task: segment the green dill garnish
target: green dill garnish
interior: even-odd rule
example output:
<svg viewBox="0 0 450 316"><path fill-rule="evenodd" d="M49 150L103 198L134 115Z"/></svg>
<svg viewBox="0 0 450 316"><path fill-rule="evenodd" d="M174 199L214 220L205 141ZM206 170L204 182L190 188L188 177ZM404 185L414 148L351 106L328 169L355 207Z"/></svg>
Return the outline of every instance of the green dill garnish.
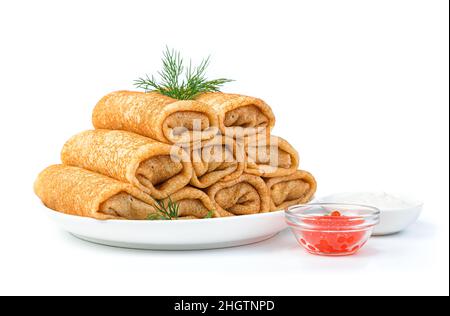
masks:
<svg viewBox="0 0 450 316"><path fill-rule="evenodd" d="M209 212L205 215L204 219L212 218L214 214L214 212L215 211L212 210L208 211Z"/></svg>
<svg viewBox="0 0 450 316"><path fill-rule="evenodd" d="M163 66L162 70L158 72L160 79L158 80L153 76L146 75L145 78L140 78L134 81L134 85L138 88L144 89L146 92L155 91L161 94L180 100L192 100L201 93L210 92L217 92L223 84L233 81L233 80L221 78L212 80L207 80L205 73L210 61L209 56L205 59L196 67L192 66L192 61L189 61L189 65L186 67L180 53L167 47L162 59ZM179 78L184 74L184 79Z"/></svg>
<svg viewBox="0 0 450 316"><path fill-rule="evenodd" d="M167 199L167 203L163 200L157 200L154 206L155 210L159 213L150 214L147 219L150 220L173 220L178 218L179 214L179 205L176 201L175 203L170 197Z"/></svg>

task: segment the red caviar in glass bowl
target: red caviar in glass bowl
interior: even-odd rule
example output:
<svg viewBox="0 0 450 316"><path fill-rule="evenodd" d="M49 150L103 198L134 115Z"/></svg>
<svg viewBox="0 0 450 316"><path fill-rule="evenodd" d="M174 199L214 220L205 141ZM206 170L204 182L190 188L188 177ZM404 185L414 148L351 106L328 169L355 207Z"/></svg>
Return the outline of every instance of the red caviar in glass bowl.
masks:
<svg viewBox="0 0 450 316"><path fill-rule="evenodd" d="M286 210L286 220L298 241L308 252L318 255L333 256L339 256L352 255L361 249L371 236L373 229L379 222L380 211L376 208L362 205L343 204L321 203L317 204L299 205L291 207Z"/></svg>

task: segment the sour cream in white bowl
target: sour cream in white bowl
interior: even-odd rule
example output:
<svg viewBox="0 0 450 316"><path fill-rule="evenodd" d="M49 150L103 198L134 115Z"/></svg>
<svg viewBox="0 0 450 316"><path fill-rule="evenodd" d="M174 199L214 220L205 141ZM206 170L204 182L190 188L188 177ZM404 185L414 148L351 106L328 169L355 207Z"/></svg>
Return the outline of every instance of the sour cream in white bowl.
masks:
<svg viewBox="0 0 450 316"><path fill-rule="evenodd" d="M397 233L406 229L415 222L418 220L423 208L423 203L400 195L395 195L382 192L349 192L330 195L317 199L318 202L325 203L338 203L357 204L370 206L378 208L381 212L380 217L380 222L374 229L373 235L387 235Z"/></svg>

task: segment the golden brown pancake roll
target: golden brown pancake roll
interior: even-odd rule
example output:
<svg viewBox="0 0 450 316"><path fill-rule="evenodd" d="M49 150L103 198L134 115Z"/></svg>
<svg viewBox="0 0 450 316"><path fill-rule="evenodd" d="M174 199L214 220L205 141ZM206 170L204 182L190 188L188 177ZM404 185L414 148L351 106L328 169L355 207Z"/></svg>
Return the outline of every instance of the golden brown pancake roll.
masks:
<svg viewBox="0 0 450 316"><path fill-rule="evenodd" d="M162 199L179 190L189 183L192 175L192 166L189 160L189 156L180 148L153 140L133 133L122 131L98 130L88 130L73 137L64 145L61 155L62 162L67 165L75 166L103 174L123 182L128 182L156 199Z"/></svg>
<svg viewBox="0 0 450 316"><path fill-rule="evenodd" d="M316 192L317 184L313 175L306 171L298 170L292 175L267 179L266 182L268 188L270 192L271 202L271 211L286 209L288 207L298 204L304 204L310 202Z"/></svg>
<svg viewBox="0 0 450 316"><path fill-rule="evenodd" d="M93 111L93 123L96 129L124 130L136 133L156 140L161 142L173 144L189 142L194 139L200 140L213 138L217 133L218 122L217 117L214 111L210 106L200 102L191 100L177 100L152 91L148 93L128 91L117 91L107 95L100 100Z"/></svg>
<svg viewBox="0 0 450 316"><path fill-rule="evenodd" d="M41 172L36 181L34 187L35 192L46 206L54 210L67 214L93 218L103 220L116 219L143 220L156 211L153 209L154 200L149 196L130 185L96 173L75 167L60 165L53 165Z"/></svg>
<svg viewBox="0 0 450 316"><path fill-rule="evenodd" d="M213 107L218 116L219 122L219 127L222 134L232 137L245 136L263 132L263 130L270 131L275 123L275 117L270 107L263 101L257 98L235 94L228 94L219 92L201 94L195 99Z"/></svg>
<svg viewBox="0 0 450 316"><path fill-rule="evenodd" d="M237 215L244 215L270 212L270 198L268 189L264 181L260 177L244 174L234 180L226 182L219 182L207 189L207 192L216 209L222 217Z"/></svg>
<svg viewBox="0 0 450 316"><path fill-rule="evenodd" d="M299 156L297 151L285 140L279 137L273 136L267 137L262 134L250 136L245 138L244 145L247 160L245 172L251 174L263 177L277 177L289 175L295 173L299 164Z"/></svg>
<svg viewBox="0 0 450 316"><path fill-rule="evenodd" d="M202 219L206 217L211 210L212 212L212 217L220 217L219 212L214 209L214 206L207 194L200 190L189 186L187 186L182 189L171 195L171 201L179 203L179 215L180 219L194 219L192 218ZM165 201L167 202L167 198Z"/></svg>
<svg viewBox="0 0 450 316"><path fill-rule="evenodd" d="M187 149L191 154L191 160L193 167L193 174L190 183L194 186L200 188L205 188L210 186L219 181L229 181L237 178L242 175L245 167L245 157L242 146L238 148L237 144L233 138L222 136L217 136L213 139L193 144Z"/></svg>

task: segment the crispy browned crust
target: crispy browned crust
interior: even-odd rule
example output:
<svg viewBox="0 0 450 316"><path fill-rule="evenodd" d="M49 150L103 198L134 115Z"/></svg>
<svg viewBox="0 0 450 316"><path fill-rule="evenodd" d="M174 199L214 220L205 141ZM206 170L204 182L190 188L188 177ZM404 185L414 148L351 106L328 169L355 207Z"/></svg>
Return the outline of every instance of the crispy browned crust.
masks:
<svg viewBox="0 0 450 316"><path fill-rule="evenodd" d="M310 202L314 196L316 192L317 188L317 183L314 177L311 173L302 170L298 170L293 174L287 176L271 178L266 180L266 183L268 190L269 188L270 196L271 211L281 210L294 205L299 204L304 204ZM300 180L299 186L300 185L304 186L304 191L302 195L290 200L286 200L290 193L294 189L300 189L295 187L290 187L289 183L296 183L295 180ZM282 203L275 204L273 200L282 200ZM282 185L276 192L274 189L276 185Z"/></svg>
<svg viewBox="0 0 450 316"><path fill-rule="evenodd" d="M99 211L101 204L110 198L120 193L127 193L149 205L153 205L154 201L151 197L143 193L129 184L123 183L103 175L75 167L60 165L54 165L47 168L39 174L34 186L35 192L45 205L53 210L68 214L93 218L102 220L111 219L123 219L119 217L105 214ZM135 219L144 219L146 214L142 214L141 218Z"/></svg>
<svg viewBox="0 0 450 316"><path fill-rule="evenodd" d="M201 102L189 100L187 101L173 99L155 92L148 93L128 91L117 91L107 95L100 100L94 109L92 118L95 128L100 129L124 130L136 133L156 140L161 142L170 143L183 142L182 140L169 136L164 124L166 119L172 114L178 112L196 112L207 116L209 120L209 131L201 134L203 139L211 139L216 134L218 125L217 116L211 107Z"/></svg>
<svg viewBox="0 0 450 316"><path fill-rule="evenodd" d="M242 146L238 147L237 142L232 138L218 135L214 139L205 141L191 145L189 149L193 168L193 172L190 184L198 188L206 188L220 181L231 181L241 176L245 168L245 155ZM208 158L208 149L215 146L222 146L223 150L228 150L233 154L232 160L223 162L226 163L230 162L232 165L228 167L214 169L210 167L215 163L220 161L207 162L205 158Z"/></svg>
<svg viewBox="0 0 450 316"><path fill-rule="evenodd" d="M89 130L73 136L64 146L61 155L62 162L67 165L75 166L103 174L123 182L128 182L143 191L149 194L156 199L162 199L179 190L188 184L191 178L192 172L192 166L186 153L179 148L138 135L130 132L122 131L98 130ZM152 157L162 156L161 155L171 156L179 160L183 167L181 172L161 185L157 187L147 183L145 185L137 178L137 170L141 163Z"/></svg>
<svg viewBox="0 0 450 316"><path fill-rule="evenodd" d="M270 211L270 198L269 191L263 179L259 177L252 175L247 174L243 174L238 178L234 180L225 182L219 182L208 188L206 192L207 192L209 197L218 211L222 217L237 215L224 209L216 200L216 196L220 191L228 188L232 188L237 185L243 183L247 184L254 188L257 192L259 196L259 202L260 206L258 211L252 213L264 213ZM236 192L236 196L229 196L229 200L239 202L239 199L242 197L241 192Z"/></svg>
<svg viewBox="0 0 450 316"><path fill-rule="evenodd" d="M268 119L268 124L266 128L267 132L271 130L275 124L275 117L271 108L263 100L253 97L236 94L230 94L219 92L203 93L195 99L213 107L218 116L219 129L223 135L232 136L224 123L226 113L228 112L243 107L253 105L257 107ZM244 136L256 133L258 130L251 128L243 128L241 136Z"/></svg>
<svg viewBox="0 0 450 316"><path fill-rule="evenodd" d="M299 164L299 155L295 148L288 143L287 141L280 137L275 136L265 137L265 135L254 135L245 138L244 142L244 146L247 159L245 171L246 173L268 178L279 177L291 175L297 171ZM268 164L260 164L249 157L258 152L259 147L272 147L272 150L276 149L288 155L289 155L291 163L289 167L283 167L276 163L275 159L271 159Z"/></svg>

